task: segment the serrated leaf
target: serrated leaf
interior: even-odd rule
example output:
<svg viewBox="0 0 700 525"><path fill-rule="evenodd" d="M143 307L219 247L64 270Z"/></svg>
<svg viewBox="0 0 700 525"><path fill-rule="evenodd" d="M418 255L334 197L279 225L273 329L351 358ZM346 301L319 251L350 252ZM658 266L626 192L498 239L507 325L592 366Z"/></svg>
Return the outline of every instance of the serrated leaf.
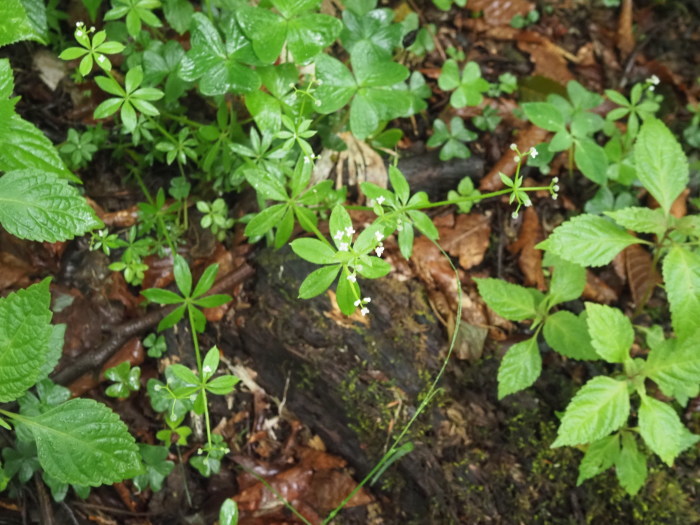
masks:
<svg viewBox="0 0 700 525"><path fill-rule="evenodd" d="M579 473L576 484L578 487L586 480L591 478L603 472L612 466L617 459L620 453L620 445L619 434L616 433L598 440L590 444L579 466Z"/></svg>
<svg viewBox="0 0 700 525"><path fill-rule="evenodd" d="M50 323L52 314L49 308L50 303L49 282L48 277L41 282L11 294L4 298L0 298L0 402L8 402L17 399L43 375L45 362L51 350L50 345L53 339L53 327Z"/></svg>
<svg viewBox="0 0 700 525"><path fill-rule="evenodd" d="M57 175L63 178L77 182L81 181L68 170L50 140L33 124L23 119L17 115L13 115L10 119L0 121L0 170L7 172L27 168L32 168Z"/></svg>
<svg viewBox="0 0 700 525"><path fill-rule="evenodd" d="M25 8L20 0L4 0L0 5L0 47L20 41L30 39L45 43L42 37L38 34L27 15Z"/></svg>
<svg viewBox="0 0 700 525"><path fill-rule="evenodd" d="M598 376L588 381L577 393L567 407L558 430L558 435L552 447L569 445L573 446L592 442L602 438L621 427L628 420L630 409L629 396L626 382L617 380L604 376Z"/></svg>
<svg viewBox="0 0 700 525"><path fill-rule="evenodd" d="M617 477L620 484L626 491L629 495L634 496L644 484L647 474L646 455L638 450L635 437L628 433L624 433L622 441L622 448L615 463Z"/></svg>
<svg viewBox="0 0 700 525"><path fill-rule="evenodd" d="M578 298L584 290L586 283L586 271L584 267L578 264L572 263L560 258L555 266L548 294L553 305L573 300Z"/></svg>
<svg viewBox="0 0 700 525"><path fill-rule="evenodd" d="M689 179L687 159L680 144L662 121L654 118L648 118L642 125L635 144L634 155L637 171L637 176L644 186L659 203L662 209L668 214L671 206L674 201L687 185Z"/></svg>
<svg viewBox="0 0 700 525"><path fill-rule="evenodd" d="M667 295L670 307L672 324L677 336L681 338L696 332L700 327L700 255L680 246L673 246L663 261L662 271Z"/></svg>
<svg viewBox="0 0 700 525"><path fill-rule="evenodd" d="M548 345L557 352L567 357L582 360L595 360L600 359L592 345L585 317L577 316L569 311L561 310L547 317L543 330L543 335Z"/></svg>
<svg viewBox="0 0 700 525"><path fill-rule="evenodd" d="M24 239L53 242L67 240L91 230L102 226L102 222L80 194L64 180L51 173L44 173L34 169L11 171L0 177L0 222L6 230L17 237Z"/></svg>
<svg viewBox="0 0 700 525"><path fill-rule="evenodd" d="M625 228L629 229L642 233L653 233L660 236L668 229L669 225L667 219L662 209L658 208L653 210L648 208L640 207L629 207L618 210L605 212L606 215L612 218L619 224Z"/></svg>
<svg viewBox="0 0 700 525"><path fill-rule="evenodd" d="M532 294L524 287L498 279L488 278L484 279L474 279L477 283L479 293L486 302L489 307L499 315L509 320L516 321L520 321L534 318L537 314L535 300Z"/></svg>
<svg viewBox="0 0 700 525"><path fill-rule="evenodd" d="M508 395L519 391L532 385L540 375L542 362L537 343L537 336L533 337L515 344L507 351L500 365L498 373L498 398L501 399Z"/></svg>
<svg viewBox="0 0 700 525"><path fill-rule="evenodd" d="M121 421L118 415L102 404L90 399L74 399L32 418L22 417L21 422L30 430L36 441L39 460L46 473L65 483L89 486L114 483L139 474L142 470L139 451L125 424Z"/></svg>
<svg viewBox="0 0 700 525"><path fill-rule="evenodd" d="M587 302L586 306L588 331L591 337L591 343L600 357L611 363L622 363L629 358L630 347L634 341L634 331L630 320L619 309L599 304Z"/></svg>
<svg viewBox="0 0 700 525"><path fill-rule="evenodd" d="M585 214L570 219L555 229L547 240L549 248L554 254L568 261L585 266L601 266L607 264L621 251L626 247L640 242L639 239L629 234L605 218L589 214Z"/></svg>
<svg viewBox="0 0 700 525"><path fill-rule="evenodd" d="M672 466L675 459L685 448L700 440L700 435L688 440L689 432L682 423L677 413L669 404L644 395L638 414L639 431L647 446L663 460L667 465Z"/></svg>
<svg viewBox="0 0 700 525"><path fill-rule="evenodd" d="M687 404L688 399L696 397L700 392L700 334L696 333L681 341L673 339L665 340L660 344L654 346L651 350L644 366L643 373L657 384L665 395L676 398L683 407Z"/></svg>

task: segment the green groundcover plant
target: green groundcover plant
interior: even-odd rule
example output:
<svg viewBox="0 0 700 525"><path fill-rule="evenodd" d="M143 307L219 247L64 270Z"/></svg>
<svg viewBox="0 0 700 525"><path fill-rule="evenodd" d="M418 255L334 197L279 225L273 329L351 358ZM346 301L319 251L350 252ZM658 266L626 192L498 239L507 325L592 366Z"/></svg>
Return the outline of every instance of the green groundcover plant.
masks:
<svg viewBox="0 0 700 525"><path fill-rule="evenodd" d="M563 222L540 247L553 274L546 294L497 279L476 280L480 294L494 311L509 320L528 323L533 335L509 348L498 372L499 398L531 386L542 371L540 333L547 346L569 359L600 360L611 374L594 376L579 390L564 413L554 446L578 446L584 451L578 483L614 466L621 485L633 495L644 483L649 452L668 464L699 439L683 425L678 409L699 393L700 365L697 333L700 308L699 224L696 214L677 219L670 214L671 203L688 185L687 161L679 144L655 114L659 101L653 90L658 78L633 86L629 98L610 90L605 95L618 107L604 116L594 111L604 99L575 82L568 83L565 96L550 94L545 101L522 104L524 115L536 125L554 133L552 140L523 152L512 146L517 166L513 177L500 174L504 189L482 195L467 176L443 201L431 201L425 192L414 192L396 164L388 169L388 184L362 181L358 188L374 218L360 230L349 212L348 189L318 175L317 153L323 148L339 152L349 148L346 136L378 151L393 153L404 132L390 123L425 112L433 90L422 75L400 62L401 55L429 51L435 27L418 28L417 16L396 23L393 11L378 7L376 0L346 0L340 17L321 12L321 2L206 0L202 5L184 0L82 0L98 29L80 22L72 29L76 45L55 42L47 21L50 10L39 0L9 0L0 6L0 20L13 20L0 31L0 45L28 39L59 48L60 57L75 66L74 82L93 81L101 99L92 116L101 124L71 131L58 151L40 130L16 113L11 63L0 59L0 220L6 231L23 239L56 242L92 232L92 248L102 250L131 285L141 286L150 255L171 256L176 290L148 289L141 292L149 302L174 307L158 326L158 333L185 321L192 335L195 368L170 364L162 378L148 379L147 392L153 409L162 415L164 426L155 436L163 445L137 445L117 416L95 400L67 398L65 391L45 381L60 356L63 328L51 325L49 279L0 300L0 402L19 404L19 412L1 409L3 427L15 432L16 446L3 453L3 483L14 476L25 483L39 466L55 494L133 477L137 490L158 489L174 465L166 459L169 448L188 445L193 433L187 417L203 417L207 438L189 462L203 477L218 472L229 449L210 421L209 396L231 394L239 379L223 372L218 348L201 351L199 337L207 324L202 310L230 301L227 295L209 295L219 267L207 267L196 283L183 252L192 214L221 241L240 222L251 242L263 241L276 249L288 244L298 256L319 266L301 283L299 298L312 298L334 286L338 306L344 314L372 315L372 299L361 292L362 279L383 278L392 268L383 257L385 239L394 236L403 257L410 258L417 234L438 243L439 233L426 211L452 205L465 214L480 200L507 195L515 219L539 191L557 198L558 179L526 185L521 170L526 163L544 170L555 154L566 150L574 168L601 188L587 213ZM647 246L663 273L671 324L636 328L622 310L591 303L575 313L565 309L582 294L586 268L604 265L632 243ZM105 228L80 193L80 174L97 155L108 153L121 160L143 193L137 224L125 231ZM481 105L485 95L515 92L517 81L506 74L491 84L478 67L453 50L436 83L455 108ZM499 118L487 109L471 122L434 120L428 146L440 149L440 159L467 158L477 130L494 129ZM323 521L327 524L362 485L372 481L413 448L404 436L435 395L458 332L454 333L447 359L415 412L362 483ZM140 387L139 369L121 365L109 371L108 395L127 397ZM233 219L224 195L253 188L256 211ZM176 175L153 195L144 178L164 165ZM660 203L656 210L637 205L629 189L639 184ZM160 357L169 351L160 334L147 336L148 356ZM237 523L237 508L229 501L221 508L221 523ZM434 2L441 9L450 9L451 1ZM626 131L613 124L623 118ZM288 502L290 511L308 523Z"/></svg>

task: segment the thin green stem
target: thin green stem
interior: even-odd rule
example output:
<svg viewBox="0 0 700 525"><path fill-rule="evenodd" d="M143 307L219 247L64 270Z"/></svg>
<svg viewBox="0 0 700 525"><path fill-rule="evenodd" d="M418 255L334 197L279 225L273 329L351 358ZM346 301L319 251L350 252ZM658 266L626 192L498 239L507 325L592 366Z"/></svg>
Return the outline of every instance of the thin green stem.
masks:
<svg viewBox="0 0 700 525"><path fill-rule="evenodd" d="M195 354L198 372L200 378L203 377L202 361L198 338L193 315L193 309L194 307L188 304L187 308L188 316ZM202 386L201 393L204 399L204 412L207 435L207 442L210 447L212 443L211 432L210 414L209 416L207 393L206 391Z"/></svg>

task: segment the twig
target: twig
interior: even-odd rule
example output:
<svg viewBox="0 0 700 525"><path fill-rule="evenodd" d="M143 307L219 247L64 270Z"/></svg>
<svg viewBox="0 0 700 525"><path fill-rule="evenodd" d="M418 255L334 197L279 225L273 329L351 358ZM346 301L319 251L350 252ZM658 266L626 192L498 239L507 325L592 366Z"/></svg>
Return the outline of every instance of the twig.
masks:
<svg viewBox="0 0 700 525"><path fill-rule="evenodd" d="M142 317L117 325L112 331L112 335L95 350L83 354L69 365L52 375L52 380L58 384L67 385L84 374L93 370L99 370L109 358L131 338L146 331L156 325L177 306L170 305L149 313ZM254 274L254 270L249 264L243 264L242 266L228 274L213 286L207 295L222 293L247 279Z"/></svg>

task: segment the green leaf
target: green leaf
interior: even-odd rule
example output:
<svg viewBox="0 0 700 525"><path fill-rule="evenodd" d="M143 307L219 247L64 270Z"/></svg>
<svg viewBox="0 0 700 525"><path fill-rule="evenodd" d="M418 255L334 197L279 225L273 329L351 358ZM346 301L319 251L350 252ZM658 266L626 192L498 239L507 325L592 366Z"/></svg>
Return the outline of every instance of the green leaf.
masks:
<svg viewBox="0 0 700 525"><path fill-rule="evenodd" d="M168 24L181 35L185 33L189 29L194 11L194 8L188 0L164 0L163 11Z"/></svg>
<svg viewBox="0 0 700 525"><path fill-rule="evenodd" d="M0 222L7 231L18 237L31 240L54 242L73 238L95 228L101 227L102 223L82 196L64 180L51 173L43 173L36 169L13 170L0 177Z"/></svg>
<svg viewBox="0 0 700 525"><path fill-rule="evenodd" d="M533 296L527 288L498 279L490 278L484 279L474 279L477 283L479 293L486 302L489 307L499 315L509 320L518 321L535 318L537 314L535 300Z"/></svg>
<svg viewBox="0 0 700 525"><path fill-rule="evenodd" d="M579 473L576 484L578 487L586 480L591 478L605 471L613 465L619 456L620 452L620 445L619 434L616 433L596 441L589 445L579 466Z"/></svg>
<svg viewBox="0 0 700 525"><path fill-rule="evenodd" d="M340 270L341 266L337 264L319 268L308 275L302 283L299 290L299 297L303 299L308 299L316 296L326 291L334 281Z"/></svg>
<svg viewBox="0 0 700 525"><path fill-rule="evenodd" d="M622 363L631 358L629 352L634 339L634 331L631 323L627 316L618 309L599 304L586 302L586 311L588 315L587 324L592 344L599 356L611 363Z"/></svg>
<svg viewBox="0 0 700 525"><path fill-rule="evenodd" d="M35 40L41 43L45 43L44 39L38 34L30 19L27 15L25 8L20 0L4 0L0 5L0 47L23 40Z"/></svg>
<svg viewBox="0 0 700 525"><path fill-rule="evenodd" d="M322 54L317 57L315 61L317 75L321 83L318 87L315 93L316 98L320 101L320 105L316 108L319 113L328 114L336 111L346 105L358 89L358 87L353 76L345 65L338 60L326 54Z"/></svg>
<svg viewBox="0 0 700 525"><path fill-rule="evenodd" d="M548 293L551 299L551 304L553 305L573 300L578 298L584 290L586 283L586 271L584 267L578 264L572 263L560 258L554 266L554 271L550 284L550 288Z"/></svg>
<svg viewBox="0 0 700 525"><path fill-rule="evenodd" d="M389 167L389 176L393 190L401 203L404 204L408 201L410 194L410 187L404 175L399 171L400 170L393 165Z"/></svg>
<svg viewBox="0 0 700 525"><path fill-rule="evenodd" d="M181 64L180 77L187 81L199 81L199 87L202 94L210 96L224 94L230 91L237 93L247 93L257 90L261 84L260 76L246 65L257 63L250 41L244 36L233 16L223 20L226 43L223 42L221 36L210 20L203 13L195 13L192 18L191 47Z"/></svg>
<svg viewBox="0 0 700 525"><path fill-rule="evenodd" d="M81 181L68 170L50 140L33 124L24 120L16 114L10 118L0 120L0 170L7 172L27 168L33 168L46 172L55 174L60 177L77 182Z"/></svg>
<svg viewBox="0 0 700 525"><path fill-rule="evenodd" d="M537 343L537 336L533 337L515 344L507 351L500 365L498 373L498 398L501 399L508 395L519 391L532 385L540 375L542 363L541 357Z"/></svg>
<svg viewBox="0 0 700 525"><path fill-rule="evenodd" d="M621 251L627 246L639 243L639 239L629 234L609 221L602 217L588 214L584 214L570 219L555 229L547 240L549 248L554 254L568 261L585 266L601 266L607 264Z"/></svg>
<svg viewBox="0 0 700 525"><path fill-rule="evenodd" d="M173 364L168 367L170 370L173 376L179 379L187 386L195 386L200 384L200 380L198 376L189 368L183 365L179 364Z"/></svg>
<svg viewBox="0 0 700 525"><path fill-rule="evenodd" d="M665 340L660 344L653 346L644 365L643 373L657 384L665 395L677 399L683 407L687 404L688 399L696 397L700 392L700 334L696 333L681 341L674 339Z"/></svg>
<svg viewBox="0 0 700 525"><path fill-rule="evenodd" d="M522 104L523 111L528 119L537 126L548 131L557 132L566 130L566 122L564 117L556 107L552 104L544 102L532 102Z"/></svg>
<svg viewBox="0 0 700 525"><path fill-rule="evenodd" d="M41 378L45 362L51 350L50 345L52 341L53 327L50 323L52 314L49 308L50 303L49 282L48 277L41 282L11 294L4 298L0 298L0 402L9 402L18 398Z"/></svg>
<svg viewBox="0 0 700 525"><path fill-rule="evenodd" d="M646 455L638 450L635 436L624 432L622 440L622 448L615 462L617 478L620 484L626 491L629 495L634 496L644 484L647 474Z"/></svg>
<svg viewBox="0 0 700 525"><path fill-rule="evenodd" d="M150 301L161 305L174 304L178 304L183 302L183 297L169 290L157 288L152 288L150 289L142 290L141 294Z"/></svg>
<svg viewBox="0 0 700 525"><path fill-rule="evenodd" d="M32 433L36 441L39 460L44 470L53 477L65 483L90 486L115 483L139 474L142 470L139 451L125 424L106 406L89 399L74 399L32 418L22 417L21 421Z"/></svg>
<svg viewBox="0 0 700 525"><path fill-rule="evenodd" d="M226 395L232 392L236 386L240 381L238 377L231 375L224 375L216 378L207 383L206 390L216 395Z"/></svg>
<svg viewBox="0 0 700 525"><path fill-rule="evenodd" d="M185 259L180 254L175 254L173 267L174 277L178 288L184 297L189 297L192 289L192 277L189 265Z"/></svg>
<svg viewBox="0 0 700 525"><path fill-rule="evenodd" d="M146 490L149 486L155 491L162 489L163 481L170 474L174 467L174 462L167 460L169 452L167 447L144 444L139 444L139 449L145 465L146 472L134 478L134 484L139 491Z"/></svg>
<svg viewBox="0 0 700 525"><path fill-rule="evenodd" d="M577 393L567 407L558 430L558 436L552 447L569 445L573 446L593 442L604 437L621 427L628 419L630 410L629 395L626 382L617 380L604 376L598 376L588 381Z"/></svg>
<svg viewBox="0 0 700 525"><path fill-rule="evenodd" d="M576 141L574 153L574 159L579 170L590 180L600 185L605 184L607 179L606 175L608 168L608 163L606 151L591 139L580 139Z"/></svg>
<svg viewBox="0 0 700 525"><path fill-rule="evenodd" d="M226 499L223 503L220 509L219 516L219 525L238 525L239 515L238 507L236 502L231 499Z"/></svg>
<svg viewBox="0 0 700 525"><path fill-rule="evenodd" d="M438 229L428 215L423 212L416 210L408 210L408 215L411 219L418 230L431 240L437 240L439 237Z"/></svg>
<svg viewBox="0 0 700 525"><path fill-rule="evenodd" d="M330 264L335 262L335 250L326 243L317 239L309 238L302 238L294 240L291 244L291 247L295 254L304 259L315 264Z"/></svg>
<svg viewBox="0 0 700 525"><path fill-rule="evenodd" d="M657 235L662 236L670 226L662 208L652 209L641 207L627 207L619 210L605 212L605 215L609 216L624 228L633 230L642 233L653 233Z"/></svg>
<svg viewBox="0 0 700 525"><path fill-rule="evenodd" d="M666 292L670 307L672 324L677 336L681 338L696 332L700 327L700 255L680 246L673 246L663 261L662 270Z"/></svg>
<svg viewBox="0 0 700 525"><path fill-rule="evenodd" d="M639 431L647 446L663 460L668 466L672 466L675 459L683 450L700 440L700 436L692 435L682 423L676 411L669 405L661 401L644 395L638 414Z"/></svg>
<svg viewBox="0 0 700 525"><path fill-rule="evenodd" d="M680 144L662 121L654 118L649 118L642 125L635 144L634 155L638 177L644 186L659 203L662 209L668 214L671 206L674 201L687 185L689 180L687 159Z"/></svg>
<svg viewBox="0 0 700 525"><path fill-rule="evenodd" d="M581 360L596 360L600 359L592 345L586 321L584 317L575 315L569 311L561 310L549 316L544 324L543 333L545 340L550 347L562 355L571 358Z"/></svg>
<svg viewBox="0 0 700 525"><path fill-rule="evenodd" d="M287 206L286 204L277 204L265 209L255 215L247 225L245 231L246 236L251 237L259 236L265 234L275 226L285 213Z"/></svg>
<svg viewBox="0 0 700 525"><path fill-rule="evenodd" d="M186 305L182 304L184 305L179 306L160 321L157 328L159 332L169 328L173 326L182 319L185 313L186 309Z"/></svg>
<svg viewBox="0 0 700 525"><path fill-rule="evenodd" d="M210 290L214 283L218 272L219 266L218 264L210 264L205 270L202 274L197 284L193 293L192 292L192 297L199 297L201 296Z"/></svg>
<svg viewBox="0 0 700 525"><path fill-rule="evenodd" d="M232 300L232 296L225 294L214 294L202 297L201 297L193 301L196 306L203 308L214 308L220 306L229 302Z"/></svg>

